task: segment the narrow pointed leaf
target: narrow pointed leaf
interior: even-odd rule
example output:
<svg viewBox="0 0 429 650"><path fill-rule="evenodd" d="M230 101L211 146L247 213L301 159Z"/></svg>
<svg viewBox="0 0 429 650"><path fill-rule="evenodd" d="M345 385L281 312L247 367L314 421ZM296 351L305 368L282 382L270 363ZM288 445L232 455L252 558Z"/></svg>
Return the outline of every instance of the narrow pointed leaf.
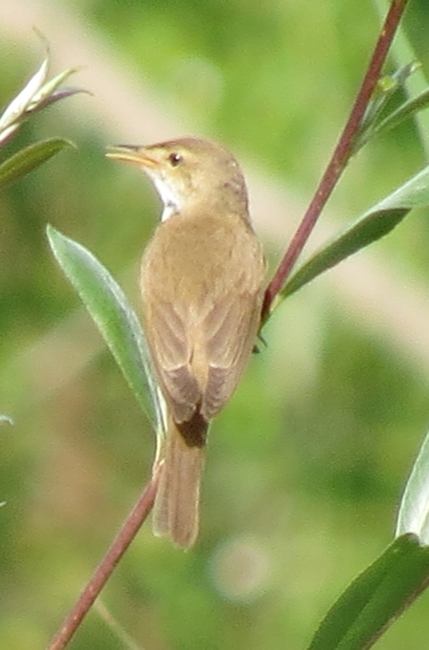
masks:
<svg viewBox="0 0 429 650"><path fill-rule="evenodd" d="M332 607L318 629L310 645L308 650L365 650L373 645L380 637L386 629L415 599L427 585L429 578L429 549L420 545L417 537L413 535L404 535L393 542L380 557L353 582Z"/></svg>
<svg viewBox="0 0 429 650"><path fill-rule="evenodd" d="M279 295L280 300L294 293L316 277L358 251L386 235L415 207L429 206L429 165L390 195L369 210L342 234L310 258L289 280Z"/></svg>
<svg viewBox="0 0 429 650"><path fill-rule="evenodd" d="M45 102L48 97L58 89L61 84L73 74L77 72L79 68L69 68L64 71L60 73L53 78L47 81L33 96L27 108L27 112L31 112L34 108L37 105Z"/></svg>
<svg viewBox="0 0 429 650"><path fill-rule="evenodd" d="M17 120L23 115L31 102L34 96L41 88L46 80L49 62L49 58L47 56L39 68L24 87L6 108L2 115L0 117L0 130L1 130Z"/></svg>
<svg viewBox="0 0 429 650"><path fill-rule="evenodd" d="M96 258L84 247L63 235L51 226L47 226L47 234L51 248L62 269L78 293L100 331L139 403L153 423L157 433L163 431L163 409L159 392L154 380L144 333L135 312L118 284Z"/></svg>
<svg viewBox="0 0 429 650"><path fill-rule="evenodd" d="M68 97L81 93L90 94L88 90L77 88L69 87L65 87L56 90L42 101L33 109L31 108L27 111L26 115L33 114L39 111L44 109L49 106Z"/></svg>
<svg viewBox="0 0 429 650"><path fill-rule="evenodd" d="M429 545L429 433L425 438L411 472L402 498L397 520L396 537L406 533L413 533L417 535L425 545Z"/></svg>
<svg viewBox="0 0 429 650"><path fill-rule="evenodd" d="M420 62L413 61L396 70L393 74L381 77L378 82L370 102L368 106L353 147L354 155L360 149L376 134L382 131L381 124L386 122L382 117L392 95L396 93L398 89L404 86L408 78L421 68Z"/></svg>
<svg viewBox="0 0 429 650"><path fill-rule="evenodd" d="M0 186L16 181L35 169L61 151L67 147L74 146L70 141L59 138L53 138L33 144L21 150L9 158L0 165Z"/></svg>
<svg viewBox="0 0 429 650"><path fill-rule="evenodd" d="M429 107L429 89L427 89L416 97L405 102L394 111L391 113L376 126L373 131L373 135L377 135L383 132L386 132L400 125L402 122L411 117L420 111Z"/></svg>

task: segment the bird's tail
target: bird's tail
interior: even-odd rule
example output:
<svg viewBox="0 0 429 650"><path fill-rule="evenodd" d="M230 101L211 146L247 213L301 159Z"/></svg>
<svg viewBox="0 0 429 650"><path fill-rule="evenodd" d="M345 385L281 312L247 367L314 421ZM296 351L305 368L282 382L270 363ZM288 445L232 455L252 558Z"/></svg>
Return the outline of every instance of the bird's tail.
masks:
<svg viewBox="0 0 429 650"><path fill-rule="evenodd" d="M174 543L183 548L189 548L194 543L198 533L199 523L199 503L200 483L204 460L204 446L189 446L173 420L170 417L164 450L164 461L160 476L153 514L153 531L156 536L169 536ZM201 434L205 437L207 426L205 422L206 430Z"/></svg>

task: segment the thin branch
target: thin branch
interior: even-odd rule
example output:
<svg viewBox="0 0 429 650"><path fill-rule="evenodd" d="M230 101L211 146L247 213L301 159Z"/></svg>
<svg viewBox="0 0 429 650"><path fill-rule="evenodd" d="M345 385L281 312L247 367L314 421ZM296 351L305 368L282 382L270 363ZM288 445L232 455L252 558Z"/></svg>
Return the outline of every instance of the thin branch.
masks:
<svg viewBox="0 0 429 650"><path fill-rule="evenodd" d="M366 110L376 85L394 37L409 0L393 0L378 39L359 92L357 96L348 120L312 200L277 270L266 291L262 314L263 321L267 317L273 301L284 285L295 263L307 241L323 209L347 164L352 153L353 145Z"/></svg>
<svg viewBox="0 0 429 650"><path fill-rule="evenodd" d="M121 529L99 565L95 571L59 630L48 645L46 650L63 650L68 644L103 588L118 563L130 545L152 508L157 490L159 471L154 473L152 479L145 487L139 499L127 518Z"/></svg>

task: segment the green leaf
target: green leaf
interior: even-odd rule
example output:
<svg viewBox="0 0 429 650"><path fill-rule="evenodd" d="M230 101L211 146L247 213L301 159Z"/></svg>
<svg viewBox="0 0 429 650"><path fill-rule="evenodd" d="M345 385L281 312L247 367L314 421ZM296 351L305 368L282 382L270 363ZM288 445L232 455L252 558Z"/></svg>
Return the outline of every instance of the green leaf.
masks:
<svg viewBox="0 0 429 650"><path fill-rule="evenodd" d="M280 300L294 293L316 277L358 251L389 233L408 213L412 208L429 206L429 165L389 196L370 209L342 234L310 258L289 280L279 295Z"/></svg>
<svg viewBox="0 0 429 650"><path fill-rule="evenodd" d="M371 565L353 582L332 607L318 629L310 645L308 650L364 650L371 647L394 620L410 605L426 586L429 576L429 548L422 547L415 535L404 535L394 541L378 559Z"/></svg>
<svg viewBox="0 0 429 650"><path fill-rule="evenodd" d="M32 113L46 105L50 97L58 90L62 83L79 70L79 68L68 68L44 84L33 96L25 111L26 114ZM82 92L84 91L75 90L74 94L77 92Z"/></svg>
<svg viewBox="0 0 429 650"><path fill-rule="evenodd" d="M26 112L26 116L31 115L52 105L57 102L80 93L91 94L90 92L84 89L77 88L73 87L65 87L56 90L35 106L34 109L30 109Z"/></svg>
<svg viewBox="0 0 429 650"><path fill-rule="evenodd" d="M425 545L429 545L429 433L424 441L411 471L401 502L399 510L396 531L396 537L406 533L415 533Z"/></svg>
<svg viewBox="0 0 429 650"><path fill-rule="evenodd" d="M49 61L49 56L46 57L37 71L30 79L24 87L6 108L0 117L0 132L4 129L21 118L31 103L34 97L41 89L46 80L48 71Z"/></svg>
<svg viewBox="0 0 429 650"><path fill-rule="evenodd" d="M154 380L146 341L143 330L135 313L122 290L109 273L89 251L76 242L66 237L49 225L46 232L53 252L62 269L78 293L100 331L139 403L155 426L157 434L164 431L162 398Z"/></svg>
<svg viewBox="0 0 429 650"><path fill-rule="evenodd" d="M391 126L389 126L391 116L398 113L402 107L396 110L384 118L382 116L391 97L402 87L413 74L421 68L420 62L413 61L403 66L390 75L383 76L379 79L376 87L368 106L353 147L354 154L360 149L375 135L388 128L392 128L398 124L404 119L417 110L421 110L422 106L412 109L403 115L392 120Z"/></svg>
<svg viewBox="0 0 429 650"><path fill-rule="evenodd" d="M403 103L395 110L391 113L376 126L373 131L373 135L377 135L382 132L386 132L396 127L405 120L413 116L420 111L429 107L429 89L426 89L418 96Z"/></svg>
<svg viewBox="0 0 429 650"><path fill-rule="evenodd" d="M9 158L0 165L0 186L18 180L42 164L67 147L74 146L71 142L60 138L53 138L33 144L21 150Z"/></svg>
<svg viewBox="0 0 429 650"><path fill-rule="evenodd" d="M61 88L62 83L75 73L80 68L69 68L55 76L54 78L47 80L50 56L48 43L46 43L47 54L41 65L25 86L11 102L6 108L0 117L0 146L5 144L14 135L25 119L48 106L62 99L84 91L80 89L70 88ZM44 37L41 38L45 41Z"/></svg>

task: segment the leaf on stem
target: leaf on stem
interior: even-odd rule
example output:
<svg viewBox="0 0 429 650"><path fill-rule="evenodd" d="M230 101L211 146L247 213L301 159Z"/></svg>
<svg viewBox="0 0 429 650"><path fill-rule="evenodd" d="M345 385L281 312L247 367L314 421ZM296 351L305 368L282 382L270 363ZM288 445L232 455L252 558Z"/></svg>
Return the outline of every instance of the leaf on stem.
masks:
<svg viewBox="0 0 429 650"><path fill-rule="evenodd" d="M415 533L424 545L429 546L429 433L423 442L416 460L412 468L401 502L398 514L396 530L396 537L407 533Z"/></svg>
<svg viewBox="0 0 429 650"><path fill-rule="evenodd" d="M387 628L417 597L426 586L429 578L429 548L421 546L417 538L412 534L402 536L395 540L378 559L363 572L346 590L332 607L318 629L310 645L308 650L365 650L373 645Z"/></svg>
<svg viewBox="0 0 429 650"><path fill-rule="evenodd" d="M51 248L62 269L78 293L102 335L139 403L152 422L158 435L164 431L164 408L161 395L154 378L145 336L136 314L119 285L101 263L86 249L76 242L66 237L50 225L46 229Z"/></svg>
<svg viewBox="0 0 429 650"><path fill-rule="evenodd" d="M0 164L0 186L16 181L35 169L55 155L67 147L74 146L70 141L60 138L53 138L33 144L21 150Z"/></svg>
<svg viewBox="0 0 429 650"><path fill-rule="evenodd" d="M39 68L24 87L6 108L0 118L0 131L1 131L13 123L17 122L24 114L26 110L42 87L46 79L48 70L49 60L48 55L44 60Z"/></svg>
<svg viewBox="0 0 429 650"><path fill-rule="evenodd" d="M371 138L398 125L404 120L409 117L414 113L426 107L429 104L423 94L413 100L409 100L400 105L397 109L386 115L387 107L390 99L399 89L403 88L409 77L422 67L418 61L413 61L397 70L392 74L380 78L368 106L353 147L354 154L362 148Z"/></svg>
<svg viewBox="0 0 429 650"><path fill-rule="evenodd" d="M42 108L47 105L50 96L54 94L62 83L78 70L78 68L69 68L60 73L52 79L46 82L33 96L25 112L29 114L33 112L37 109ZM73 94L80 91L76 89Z"/></svg>
<svg viewBox="0 0 429 650"><path fill-rule="evenodd" d="M413 208L429 206L429 165L386 198L370 209L342 234L315 254L302 266L292 276L277 298L281 300L294 293L316 277L358 251L376 241L390 232Z"/></svg>
<svg viewBox="0 0 429 650"><path fill-rule="evenodd" d="M11 138L27 117L64 98L85 91L81 89L71 88L60 88L61 84L73 74L78 71L78 68L69 68L55 76L54 78L47 80L49 61L49 48L47 54L43 62L37 71L31 78L25 86L11 102L6 108L0 118L0 145L4 145Z"/></svg>
<svg viewBox="0 0 429 650"><path fill-rule="evenodd" d="M386 132L396 127L404 121L420 111L429 107L429 89L426 89L416 97L408 100L402 104L379 123L374 129L373 135L377 135L382 132Z"/></svg>

